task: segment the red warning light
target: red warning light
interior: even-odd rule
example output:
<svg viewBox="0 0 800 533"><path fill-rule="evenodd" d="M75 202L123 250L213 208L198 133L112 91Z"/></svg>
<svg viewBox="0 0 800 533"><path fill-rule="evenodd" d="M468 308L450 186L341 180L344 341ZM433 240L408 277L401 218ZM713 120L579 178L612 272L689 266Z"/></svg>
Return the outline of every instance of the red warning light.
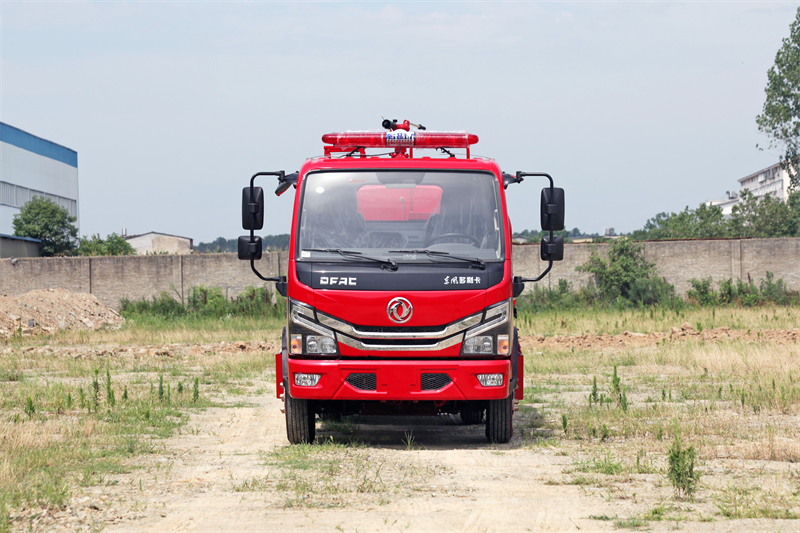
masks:
<svg viewBox="0 0 800 533"><path fill-rule="evenodd" d="M338 147L353 147L373 148L396 147L427 148L468 148L472 145L478 143L479 139L477 135L466 133L434 132L410 132L402 130L384 132L358 132L330 133L322 136L322 142Z"/></svg>

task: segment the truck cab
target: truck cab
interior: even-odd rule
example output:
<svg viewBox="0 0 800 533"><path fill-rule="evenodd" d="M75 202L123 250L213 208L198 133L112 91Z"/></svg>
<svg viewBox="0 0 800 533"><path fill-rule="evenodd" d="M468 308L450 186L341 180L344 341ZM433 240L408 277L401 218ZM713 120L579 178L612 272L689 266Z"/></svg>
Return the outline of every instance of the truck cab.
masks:
<svg viewBox="0 0 800 533"><path fill-rule="evenodd" d="M287 437L293 443L314 441L316 416L334 418L349 414L414 415L458 414L465 424L485 423L486 437L493 442L507 442L512 437L515 400L522 397L523 361L514 324L514 299L529 280L513 276L510 223L504 194L509 184L522 182L526 173L504 174L494 160L470 157L470 147L479 140L472 134L412 131L407 123L390 123L386 132L350 132L324 135L325 155L307 160L298 173L258 173L243 191L243 226L251 232L239 240L239 258L250 261L254 271L262 279L275 281L277 290L287 297L287 324L283 333L281 353L276 355L277 393L285 402ZM255 261L261 254L261 241L253 232L263 226L263 192L253 181L262 174L278 176L277 194L296 188L287 277L266 278L257 272ZM563 258L563 241L551 232L563 228L563 190L555 188L551 187L542 192L542 218L552 235L542 243L542 258L551 262ZM440 149L448 157L414 156L423 148ZM391 149L387 155L369 155L367 149ZM452 153L453 149L465 149L464 157Z"/></svg>

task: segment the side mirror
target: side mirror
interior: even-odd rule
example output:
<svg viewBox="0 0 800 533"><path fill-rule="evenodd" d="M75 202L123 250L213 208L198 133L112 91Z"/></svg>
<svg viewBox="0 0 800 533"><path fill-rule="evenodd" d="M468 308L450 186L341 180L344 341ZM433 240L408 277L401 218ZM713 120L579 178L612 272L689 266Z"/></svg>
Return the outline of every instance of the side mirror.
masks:
<svg viewBox="0 0 800 533"><path fill-rule="evenodd" d="M544 231L560 231L564 229L564 214L565 210L564 189L560 188L543 188L541 195L541 226Z"/></svg>
<svg viewBox="0 0 800 533"><path fill-rule="evenodd" d="M563 260L564 252L564 244L563 237L558 236L554 236L552 242L549 236L544 236L541 242L541 259L544 261L559 261Z"/></svg>
<svg viewBox="0 0 800 533"><path fill-rule="evenodd" d="M260 230L263 228L264 214L264 196L262 187L253 187L253 199L250 198L251 187L244 187L242 195L242 227L246 230ZM255 214L255 220L253 220L252 214ZM240 237L240 243L242 238Z"/></svg>
<svg viewBox="0 0 800 533"><path fill-rule="evenodd" d="M243 260L248 260L252 258L259 261L262 257L262 238L258 236L254 236L252 242L250 236L240 236L238 239L238 259Z"/></svg>
<svg viewBox="0 0 800 533"><path fill-rule="evenodd" d="M275 191L276 196L280 196L281 195L292 186L292 183L291 183L287 181L283 181L278 184L278 185Z"/></svg>

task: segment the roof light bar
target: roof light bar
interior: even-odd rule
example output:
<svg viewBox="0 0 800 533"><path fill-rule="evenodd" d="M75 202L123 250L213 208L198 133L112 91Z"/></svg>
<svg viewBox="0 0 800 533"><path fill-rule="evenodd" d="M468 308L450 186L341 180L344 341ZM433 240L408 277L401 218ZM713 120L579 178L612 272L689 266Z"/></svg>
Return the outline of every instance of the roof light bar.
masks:
<svg viewBox="0 0 800 533"><path fill-rule="evenodd" d="M358 132L330 133L322 136L322 141L327 144L331 144L338 147L386 148L404 147L411 148L468 148L472 145L478 143L479 139L477 135L466 133L429 132L409 132L398 129L394 131L380 132Z"/></svg>

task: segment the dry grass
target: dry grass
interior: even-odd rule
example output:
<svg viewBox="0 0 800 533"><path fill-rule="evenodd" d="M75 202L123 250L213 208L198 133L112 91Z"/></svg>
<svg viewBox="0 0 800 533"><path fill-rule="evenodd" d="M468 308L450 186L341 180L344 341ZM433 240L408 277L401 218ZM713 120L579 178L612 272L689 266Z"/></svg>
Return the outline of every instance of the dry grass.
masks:
<svg viewBox="0 0 800 533"><path fill-rule="evenodd" d="M800 517L800 487L794 465L800 458L800 343L788 337L757 335L758 326L774 329L784 326L797 328L794 309L716 311L717 326L754 328L748 339L667 339L651 345L548 350L526 356L526 399L534 404L541 421L524 429L532 440L551 433L560 443L560 448L576 459L576 465L560 483L584 484L589 491L605 491L610 499L635 492L642 512L618 519L620 527L642 526L657 520L698 520L733 518L773 518L792 519ZM682 500L673 492L665 476L667 452L677 431L686 445L693 445L698 452L698 468L702 475L696 497ZM573 319L574 331L593 330L602 333L606 318L578 316ZM652 319L629 314L624 329L635 330ZM705 320L702 310L678 320ZM595 377L599 401L589 402ZM589 480L585 472L606 474L602 479ZM657 481L642 481L646 473L657 473ZM620 385L615 390L613 378L615 364ZM567 420L567 432L562 431L562 414ZM667 321L663 327L675 327Z"/></svg>
<svg viewBox="0 0 800 533"><path fill-rule="evenodd" d="M658 332L668 332L671 327L678 327L687 322L694 327L701 326L704 330L719 327L748 330L785 329L794 329L800 327L800 309L791 307L725 308L689 308L679 311L649 308L620 311L591 309L532 313L527 312L519 314L516 324L523 335L548 335L617 334L627 331L643 333Z"/></svg>

